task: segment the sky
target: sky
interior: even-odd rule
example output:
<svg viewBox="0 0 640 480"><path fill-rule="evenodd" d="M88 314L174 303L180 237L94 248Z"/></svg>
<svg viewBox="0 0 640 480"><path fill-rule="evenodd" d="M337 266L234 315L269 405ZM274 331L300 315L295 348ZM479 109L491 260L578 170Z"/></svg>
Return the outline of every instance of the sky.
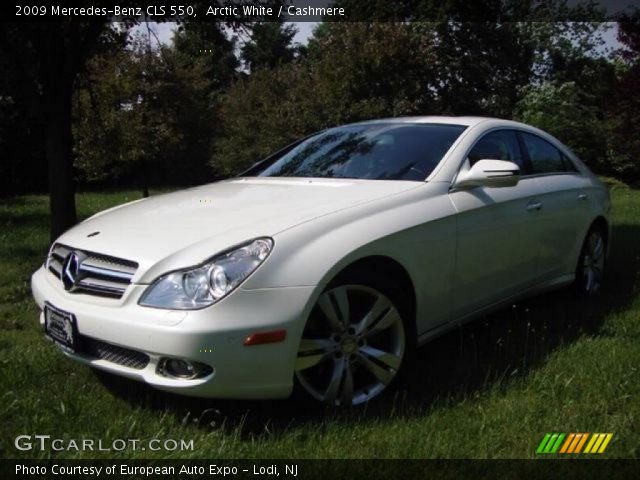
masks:
<svg viewBox="0 0 640 480"><path fill-rule="evenodd" d="M172 31L177 25L173 22L160 23L150 22L151 28L156 34L160 42L167 44L171 43ZM296 27L298 31L294 39L294 41L303 45L307 43L317 22L292 22ZM146 31L146 25L142 23L133 28L134 31Z"/></svg>
<svg viewBox="0 0 640 480"><path fill-rule="evenodd" d="M307 43L312 34L317 22L292 22L298 30L296 35L294 41L304 45ZM156 34L160 42L168 44L171 41L172 31L176 26L172 21L165 23L150 23L152 29ZM605 43L604 48L618 48L620 45L617 39L617 28L615 23L612 23L613 27L606 31L603 36ZM143 23L133 29L143 31L147 28Z"/></svg>

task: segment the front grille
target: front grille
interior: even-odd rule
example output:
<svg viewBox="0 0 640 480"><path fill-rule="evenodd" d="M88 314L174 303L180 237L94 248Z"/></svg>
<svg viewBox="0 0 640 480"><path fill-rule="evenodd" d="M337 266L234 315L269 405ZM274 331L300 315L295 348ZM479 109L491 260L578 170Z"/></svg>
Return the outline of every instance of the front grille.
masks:
<svg viewBox="0 0 640 480"><path fill-rule="evenodd" d="M144 353L115 345L88 337L83 336L81 340L81 353L91 357L105 360L116 364L135 369L144 369L149 363L150 359L148 355Z"/></svg>
<svg viewBox="0 0 640 480"><path fill-rule="evenodd" d="M67 289L73 293L83 293L114 298L121 298L138 268L138 264L135 262L89 251L77 249L60 244L55 244L51 250L46 264L49 271L59 279L61 279L65 262L71 253L76 253L79 260L76 275L76 281Z"/></svg>

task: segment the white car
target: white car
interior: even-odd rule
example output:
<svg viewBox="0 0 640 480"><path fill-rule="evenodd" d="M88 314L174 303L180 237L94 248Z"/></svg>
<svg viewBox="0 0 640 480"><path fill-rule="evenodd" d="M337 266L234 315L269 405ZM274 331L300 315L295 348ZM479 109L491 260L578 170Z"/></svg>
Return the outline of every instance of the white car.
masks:
<svg viewBox="0 0 640 480"><path fill-rule="evenodd" d="M547 133L517 122L475 117L417 117L370 121L329 129L306 138L263 160L239 177L119 206L97 214L71 229L54 242L44 265L32 276L32 289L46 334L70 357L95 368L139 380L163 390L194 396L226 398L282 398L290 395L294 386L319 401L334 405L356 405L374 398L393 382L412 348L476 316L523 297L573 283L583 294L594 294L601 284L609 237L610 198L607 189L568 148Z"/></svg>

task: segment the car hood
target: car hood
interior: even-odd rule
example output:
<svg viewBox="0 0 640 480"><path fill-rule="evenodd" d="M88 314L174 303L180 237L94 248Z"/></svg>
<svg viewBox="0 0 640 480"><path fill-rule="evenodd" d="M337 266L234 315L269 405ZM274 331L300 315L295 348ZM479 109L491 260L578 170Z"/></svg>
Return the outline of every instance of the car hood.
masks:
<svg viewBox="0 0 640 480"><path fill-rule="evenodd" d="M422 183L399 181L375 181L344 179L263 178L243 178L224 181L136 201L101 212L79 224L61 236L57 241L72 247L134 261L140 265L133 281L139 283L147 283L164 272L200 263L222 251L257 237L270 236L321 216L415 188Z"/></svg>

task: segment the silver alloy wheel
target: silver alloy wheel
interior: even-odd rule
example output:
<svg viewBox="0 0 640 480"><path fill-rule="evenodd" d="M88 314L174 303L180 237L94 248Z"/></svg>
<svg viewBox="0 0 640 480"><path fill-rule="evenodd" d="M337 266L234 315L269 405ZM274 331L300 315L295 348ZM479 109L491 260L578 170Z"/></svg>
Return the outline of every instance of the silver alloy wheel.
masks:
<svg viewBox="0 0 640 480"><path fill-rule="evenodd" d="M345 285L328 290L320 296L303 332L296 363L296 377L304 389L315 399L331 405L356 405L367 401L381 393L397 374L404 356L406 339L403 321L397 308L384 294L370 287L361 285Z"/></svg>
<svg viewBox="0 0 640 480"><path fill-rule="evenodd" d="M605 242L601 232L598 230L593 230L589 235L585 245L585 250L582 263L582 277L584 291L591 296L599 290L602 282L605 262Z"/></svg>

